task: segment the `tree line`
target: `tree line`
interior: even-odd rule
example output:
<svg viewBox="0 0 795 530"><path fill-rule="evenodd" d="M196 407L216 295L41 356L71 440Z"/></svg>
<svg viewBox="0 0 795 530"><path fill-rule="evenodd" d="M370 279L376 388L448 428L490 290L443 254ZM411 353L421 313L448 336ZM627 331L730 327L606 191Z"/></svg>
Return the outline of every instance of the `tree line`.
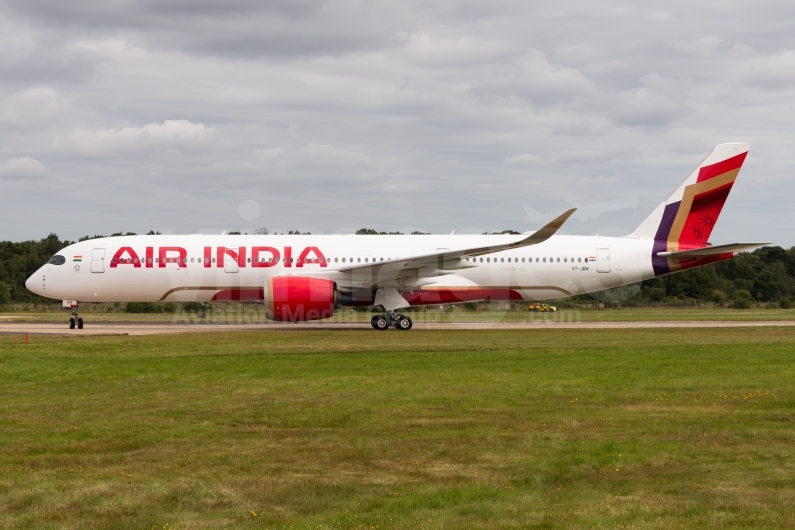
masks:
<svg viewBox="0 0 795 530"><path fill-rule="evenodd" d="M747 306L754 302L776 302L782 307L789 307L791 297L795 292L795 247L787 249L777 246L767 246L748 253L741 253L734 259L679 273L644 281L638 294L642 299L654 302L691 299L726 303L730 301L737 307ZM0 241L0 305L16 302L43 303L45 299L27 290L24 285L27 278L59 251L74 242L60 239L56 234L51 234L41 240L18 242ZM359 234L377 234L381 233L371 229L360 229ZM136 235L128 232L111 234L113 236ZM85 236L81 241L105 236ZM148 234L158 235L154 230Z"/></svg>

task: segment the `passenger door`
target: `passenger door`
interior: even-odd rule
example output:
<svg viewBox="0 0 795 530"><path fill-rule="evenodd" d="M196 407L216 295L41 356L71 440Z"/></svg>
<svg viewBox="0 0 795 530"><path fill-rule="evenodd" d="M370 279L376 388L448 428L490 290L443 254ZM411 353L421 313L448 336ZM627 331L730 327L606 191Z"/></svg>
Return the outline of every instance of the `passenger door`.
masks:
<svg viewBox="0 0 795 530"><path fill-rule="evenodd" d="M104 266L105 248L96 248L92 250L91 273L104 273Z"/></svg>
<svg viewBox="0 0 795 530"><path fill-rule="evenodd" d="M602 273L609 273L611 269L610 268L610 253L608 248L598 248L597 251L597 272Z"/></svg>
<svg viewBox="0 0 795 530"><path fill-rule="evenodd" d="M239 248L227 248L227 250L232 252L224 252L224 271L227 273L239 273L239 268L237 259L238 253Z"/></svg>

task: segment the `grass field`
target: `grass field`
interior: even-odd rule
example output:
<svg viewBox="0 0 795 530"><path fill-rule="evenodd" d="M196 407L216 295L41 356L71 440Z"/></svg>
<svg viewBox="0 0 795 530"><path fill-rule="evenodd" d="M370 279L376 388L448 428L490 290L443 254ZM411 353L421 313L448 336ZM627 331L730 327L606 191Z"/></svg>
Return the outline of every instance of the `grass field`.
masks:
<svg viewBox="0 0 795 530"><path fill-rule="evenodd" d="M277 331L131 337L34 337L28 346L20 336L0 335L0 528L293 528L766 528L795 527L795 327L673 330L389 331Z"/></svg>

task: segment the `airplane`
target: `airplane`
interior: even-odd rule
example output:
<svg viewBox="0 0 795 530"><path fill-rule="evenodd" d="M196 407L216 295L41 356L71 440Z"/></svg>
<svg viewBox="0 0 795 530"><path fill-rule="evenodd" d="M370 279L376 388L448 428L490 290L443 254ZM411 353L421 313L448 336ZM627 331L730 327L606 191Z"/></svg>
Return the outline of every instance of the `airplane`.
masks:
<svg viewBox="0 0 795 530"><path fill-rule="evenodd" d="M384 312L373 317L370 325L377 329L411 330L412 319L398 311L414 306L479 301L542 301L604 290L733 258L739 252L760 247L770 243L737 243L714 245L707 242L750 147L749 143L719 144L671 195L652 212L633 233L623 237L555 235L576 209L571 208L536 231L518 235L177 235L126 236L88 240L64 247L26 281L26 288L41 296L82 302L211 301L259 301L266 305L266 316L273 321L294 322L326 319L342 306L378 306ZM75 301L69 325L82 329L84 324Z"/></svg>

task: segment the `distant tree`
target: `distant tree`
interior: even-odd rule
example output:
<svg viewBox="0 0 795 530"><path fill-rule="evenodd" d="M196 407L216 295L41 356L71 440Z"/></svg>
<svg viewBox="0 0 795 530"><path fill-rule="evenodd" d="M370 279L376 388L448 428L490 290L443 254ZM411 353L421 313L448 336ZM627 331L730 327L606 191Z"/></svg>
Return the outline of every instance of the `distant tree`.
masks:
<svg viewBox="0 0 795 530"><path fill-rule="evenodd" d="M758 300L776 301L784 294L786 288L783 282L777 278L771 266L760 272L753 283L753 290L757 292L757 296ZM780 266L780 263L775 264Z"/></svg>
<svg viewBox="0 0 795 530"><path fill-rule="evenodd" d="M226 233L228 234L226 235L241 235L241 232L239 231L231 231Z"/></svg>
<svg viewBox="0 0 795 530"><path fill-rule="evenodd" d="M430 235L430 233L428 233L420 231L413 231L412 230L411 235Z"/></svg>
<svg viewBox="0 0 795 530"><path fill-rule="evenodd" d="M159 231L155 231L151 230L145 235L161 235L161 232Z"/></svg>
<svg viewBox="0 0 795 530"><path fill-rule="evenodd" d="M521 233L516 231L508 229L510 230L504 230L500 232L494 232L488 233L490 232L484 232L483 235L509 235L507 234L514 235L521 235L519 234Z"/></svg>
<svg viewBox="0 0 795 530"><path fill-rule="evenodd" d="M253 234L258 235L267 235L269 234L269 230L265 227L262 227L255 230L254 230Z"/></svg>
<svg viewBox="0 0 795 530"><path fill-rule="evenodd" d="M12 299L12 285L4 281L0 281L0 305L9 303Z"/></svg>
<svg viewBox="0 0 795 530"><path fill-rule="evenodd" d="M152 302L128 302L125 307L125 311L129 313L152 313L161 312L162 310L159 304L156 304Z"/></svg>
<svg viewBox="0 0 795 530"><path fill-rule="evenodd" d="M726 293L720 289L716 289L711 292L711 297L714 302L716 306L723 306L723 304L726 299Z"/></svg>
<svg viewBox="0 0 795 530"><path fill-rule="evenodd" d="M741 309L747 309L751 307L753 300L750 292L746 290L737 290L733 301L736 308Z"/></svg>
<svg viewBox="0 0 795 530"><path fill-rule="evenodd" d="M402 233L398 231L392 232L380 232L376 230L368 228L362 228L357 230L355 234L358 235L402 235Z"/></svg>
<svg viewBox="0 0 795 530"><path fill-rule="evenodd" d="M658 287L653 287L646 289L646 295L648 299L654 302L660 302L664 300L666 294L664 288Z"/></svg>

